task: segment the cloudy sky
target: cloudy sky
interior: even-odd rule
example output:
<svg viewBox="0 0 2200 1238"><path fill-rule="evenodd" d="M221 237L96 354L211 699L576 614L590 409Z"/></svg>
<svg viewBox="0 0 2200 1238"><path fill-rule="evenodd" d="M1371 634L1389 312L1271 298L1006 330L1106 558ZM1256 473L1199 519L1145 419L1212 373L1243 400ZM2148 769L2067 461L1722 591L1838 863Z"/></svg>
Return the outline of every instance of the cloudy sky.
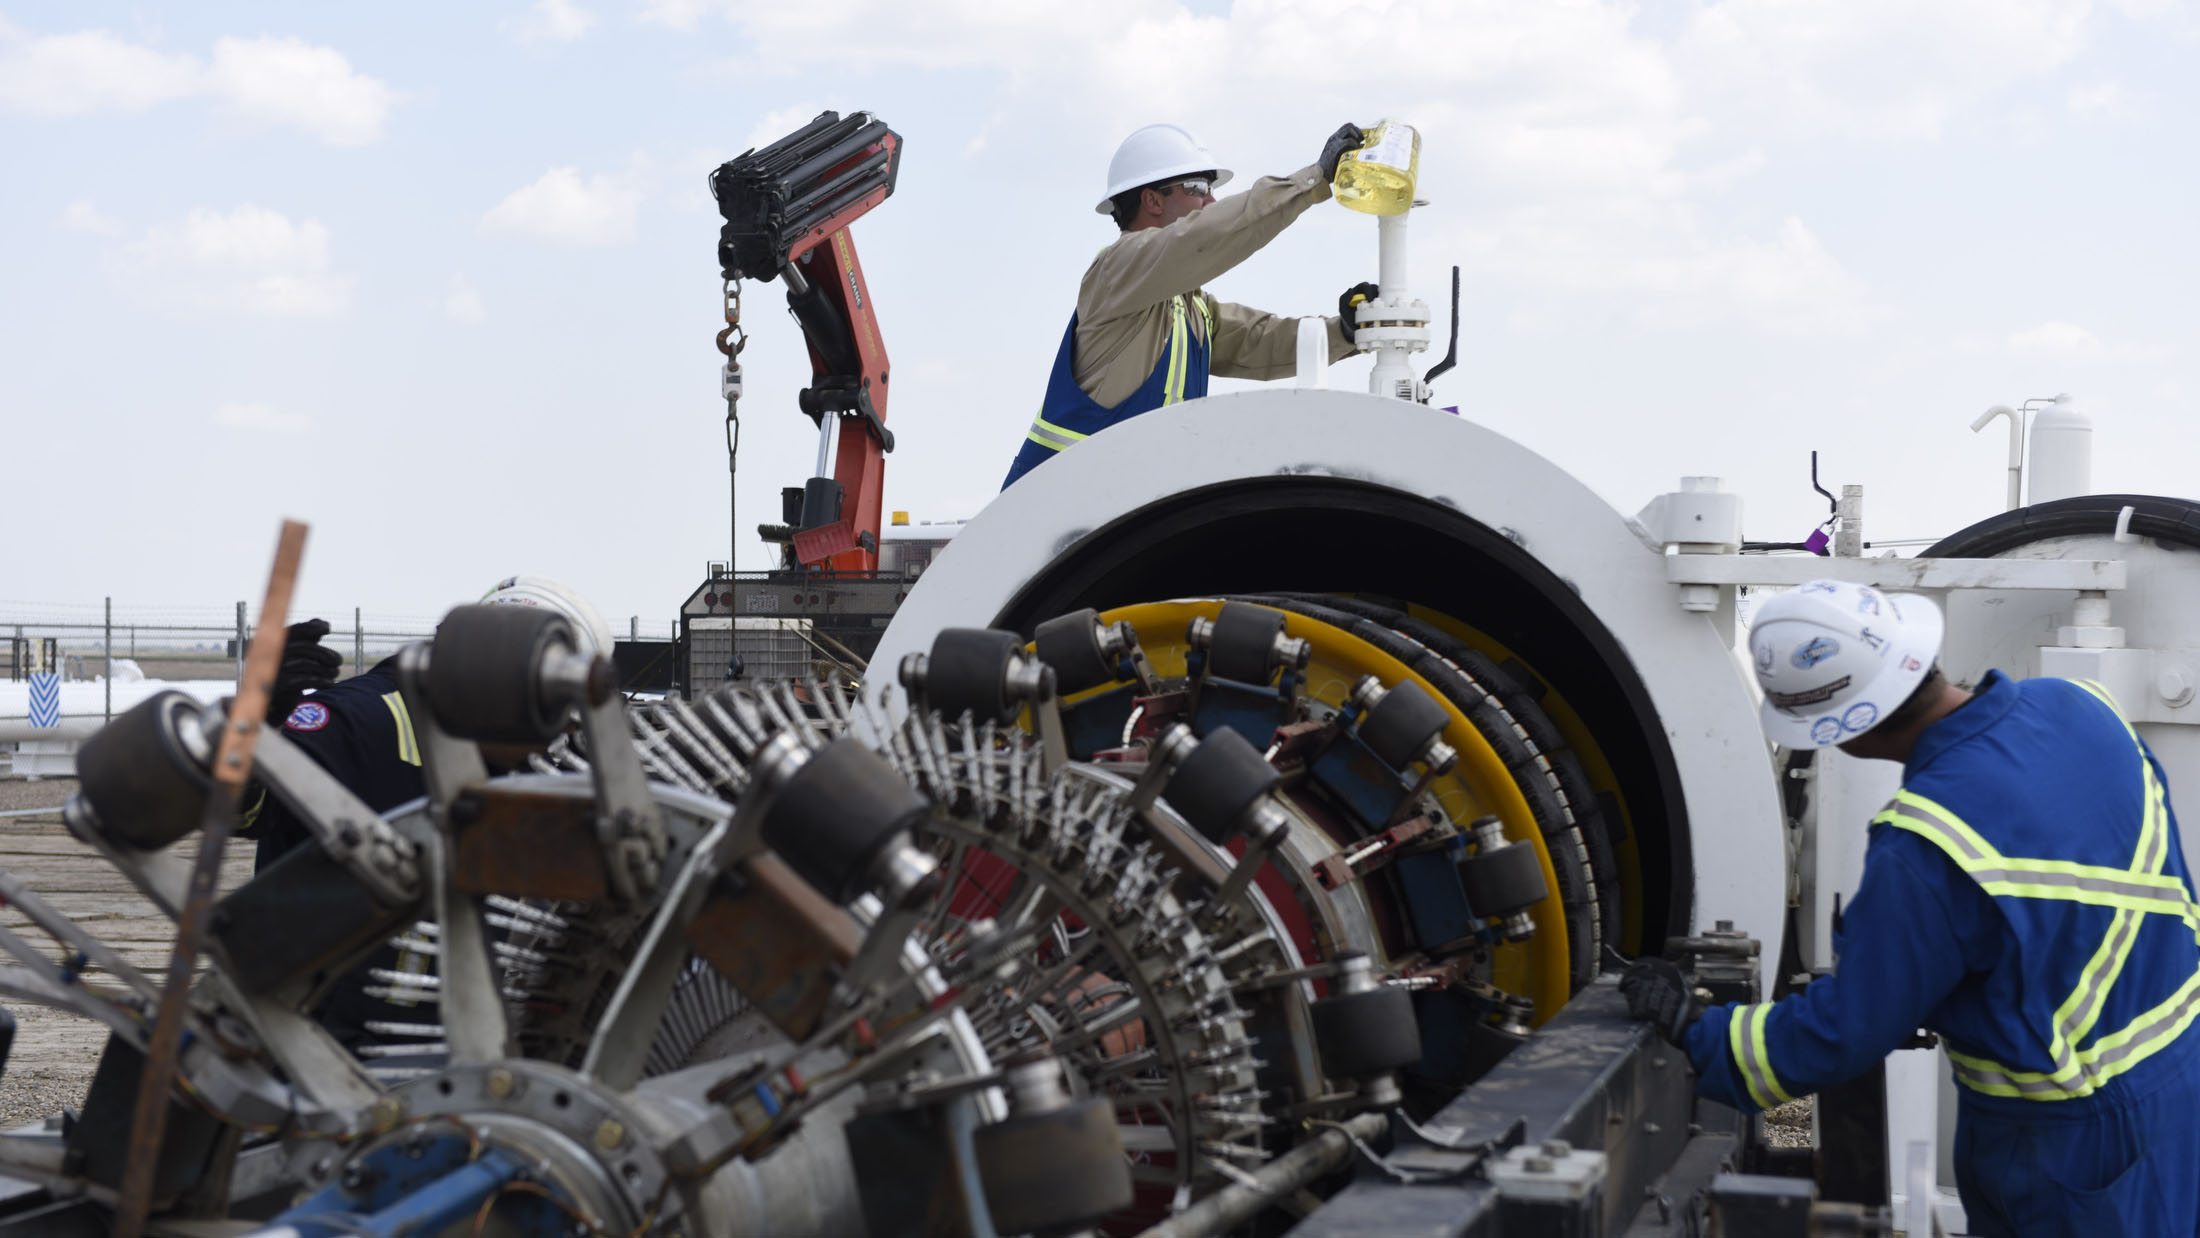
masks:
<svg viewBox="0 0 2200 1238"><path fill-rule="evenodd" d="M827 109L876 111L906 139L898 193L855 228L897 373L887 504L935 520L973 515L994 491L1036 404L1082 268L1113 227L1091 211L1116 141L1155 119L1187 123L1245 180L1306 165L1339 122L1395 115L1422 127L1425 209L1414 216L1414 281L1436 303L1454 262L1465 268L1460 367L1438 385L1442 402L1559 460L1628 513L1684 474L1717 473L1746 495L1750 537L1800 538L1823 512L1805 477L1815 447L1827 482L1866 485L1870 535L1932 537L2000 508L2005 432L1966 428L1985 406L2072 391L2096 417L2100 488L2190 495L2200 397L2200 174L2190 122L2200 111L2200 9L2170 0L1647 0L1634 4L1305 0L649 0L450 5L0 4L0 460L6 471L0 599L214 605L257 594L280 516L312 522L304 605L430 616L512 571L563 577L615 619L664 620L728 541L710 167ZM739 525L752 530L808 469L815 435L793 406L807 360L773 290L752 285ZM1213 289L1222 297L1285 313L1320 313L1375 267L1373 222L1323 205ZM1365 361L1335 367L1332 385L1361 386ZM745 569L769 558L752 536L739 547Z"/></svg>

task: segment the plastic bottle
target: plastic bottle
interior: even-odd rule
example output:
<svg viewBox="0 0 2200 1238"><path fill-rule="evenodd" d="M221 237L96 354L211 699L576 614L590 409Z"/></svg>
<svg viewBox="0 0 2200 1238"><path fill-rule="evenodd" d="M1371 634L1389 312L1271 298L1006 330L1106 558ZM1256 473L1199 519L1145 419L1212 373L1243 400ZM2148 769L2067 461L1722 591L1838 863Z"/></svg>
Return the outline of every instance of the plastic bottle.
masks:
<svg viewBox="0 0 2200 1238"><path fill-rule="evenodd" d="M1420 143L1418 132L1410 125L1386 119L1367 130L1363 146L1340 157L1332 189L1339 203L1360 212L1381 216L1406 214L1415 197Z"/></svg>

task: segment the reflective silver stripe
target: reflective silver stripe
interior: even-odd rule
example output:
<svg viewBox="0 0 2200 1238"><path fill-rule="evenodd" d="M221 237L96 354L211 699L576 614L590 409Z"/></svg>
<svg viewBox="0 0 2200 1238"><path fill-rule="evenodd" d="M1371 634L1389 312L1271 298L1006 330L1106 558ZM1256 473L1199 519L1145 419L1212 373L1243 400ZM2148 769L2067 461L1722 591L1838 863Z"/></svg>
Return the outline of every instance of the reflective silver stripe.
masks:
<svg viewBox="0 0 2200 1238"><path fill-rule="evenodd" d="M1764 1036L1764 1025L1770 1014L1770 1006L1766 1004L1737 1006L1731 1017L1730 1045L1748 1090L1761 1107L1770 1108L1786 1097L1761 1049Z"/></svg>
<svg viewBox="0 0 2200 1238"><path fill-rule="evenodd" d="M1955 827L1952 815L1935 806L1898 799L1890 802L1881 815L1902 816L1933 832L1936 836L1945 839L1950 847L1961 853L1961 857L1975 863L1989 859L1971 840L1965 830Z"/></svg>
<svg viewBox="0 0 2200 1238"><path fill-rule="evenodd" d="M1027 438L1058 451L1072 445L1081 440L1059 432L1039 422L1035 422L1028 432Z"/></svg>
<svg viewBox="0 0 2200 1238"><path fill-rule="evenodd" d="M2130 908L2117 908L2102 953L2112 965L2088 966L2074 1005L2070 1006L2069 1017L2060 1024L2065 1037L2080 1040L2091 1028L2103 1006L2112 970L2119 973L2144 915Z"/></svg>
<svg viewBox="0 0 2200 1238"><path fill-rule="evenodd" d="M1985 868L1967 870L1981 886L2004 885L2052 887L2101 895L2110 898L2123 898L2163 905L2144 909L2172 915L2182 914L2181 904L2173 899L2165 887L2156 884L2046 870ZM2050 894L2036 897L2056 897Z"/></svg>

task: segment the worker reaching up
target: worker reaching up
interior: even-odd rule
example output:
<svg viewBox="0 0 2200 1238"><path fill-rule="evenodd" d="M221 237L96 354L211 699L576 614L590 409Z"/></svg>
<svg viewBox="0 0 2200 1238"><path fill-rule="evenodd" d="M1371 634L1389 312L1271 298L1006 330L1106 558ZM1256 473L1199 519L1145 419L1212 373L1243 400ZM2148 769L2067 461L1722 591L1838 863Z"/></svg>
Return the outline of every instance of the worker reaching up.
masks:
<svg viewBox="0 0 2200 1238"><path fill-rule="evenodd" d="M1295 376L1298 320L1216 300L1202 286L1252 255L1310 207L1328 198L1339 158L1362 143L1362 129L1346 124L1328 138L1317 161L1286 177L1263 177L1243 193L1217 201L1212 191L1231 179L1198 140L1179 126L1158 123L1133 132L1120 146L1110 164L1107 194L1095 209L1113 217L1121 233L1087 268L1039 410L1004 482L1004 488L1062 449L1131 417L1206 394L1210 373L1261 381ZM1331 363L1353 353L1352 297L1375 295L1374 285L1361 284L1340 297L1340 317L1326 319Z"/></svg>
<svg viewBox="0 0 2200 1238"><path fill-rule="evenodd" d="M1944 622L1931 600L1818 580L1764 604L1749 636L1770 738L1793 750L1836 746L1853 756L1904 762L1903 786L1872 822L1861 884L1834 931L1839 969L1780 1002L1703 1007L1677 968L1661 958L1635 962L1620 981L1631 1010L1690 1055L1703 1095L1751 1112L1857 1077L1923 1026L1942 1036L1959 1086L1956 1169L1970 1235L2195 1235L2200 1224L2200 1033L2189 1029L2200 1012L2200 918L2161 766L2099 685L2051 678L2014 681L1993 670L1970 692L1948 683L1936 665Z"/></svg>

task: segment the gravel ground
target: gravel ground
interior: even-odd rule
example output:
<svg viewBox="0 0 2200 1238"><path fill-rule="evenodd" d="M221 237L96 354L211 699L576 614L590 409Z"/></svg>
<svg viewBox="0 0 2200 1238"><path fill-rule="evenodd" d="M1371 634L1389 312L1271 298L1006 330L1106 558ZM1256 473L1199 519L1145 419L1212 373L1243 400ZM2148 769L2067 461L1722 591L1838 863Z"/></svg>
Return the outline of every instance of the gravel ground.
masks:
<svg viewBox="0 0 2200 1238"><path fill-rule="evenodd" d="M1807 1147L1812 1145L1813 1111L1813 1098L1807 1096L1764 1112L1766 1142L1775 1147Z"/></svg>
<svg viewBox="0 0 2200 1238"><path fill-rule="evenodd" d="M80 1106L104 1041L99 1029L79 1018L35 1004L11 1001L5 1004L18 1023L16 1039L27 1052L11 1053L0 1079L0 1129L44 1117L63 1108ZM0 779L0 811L59 806L77 789L76 780L51 778L36 780ZM19 835L57 828L58 817L0 817L0 835ZM35 874L25 872L24 877L35 884Z"/></svg>
<svg viewBox="0 0 2200 1238"><path fill-rule="evenodd" d="M56 811L53 815L0 816L0 866L44 897L55 909L107 942L138 968L157 976L164 971L174 936L174 924L147 903L118 871L68 834ZM93 1021L36 1004L11 1000L4 1004L19 1024L0 1082L0 1128L35 1120L67 1107L80 1106L106 1040L106 1028ZM0 812L33 808L58 808L78 788L75 779L0 779ZM233 847L225 859L222 888L231 889L249 876L254 848L248 843ZM13 908L0 909L0 921L37 947L46 948L51 940ZM180 854L191 856L195 842L178 843ZM98 982L105 978L92 968L86 977Z"/></svg>

